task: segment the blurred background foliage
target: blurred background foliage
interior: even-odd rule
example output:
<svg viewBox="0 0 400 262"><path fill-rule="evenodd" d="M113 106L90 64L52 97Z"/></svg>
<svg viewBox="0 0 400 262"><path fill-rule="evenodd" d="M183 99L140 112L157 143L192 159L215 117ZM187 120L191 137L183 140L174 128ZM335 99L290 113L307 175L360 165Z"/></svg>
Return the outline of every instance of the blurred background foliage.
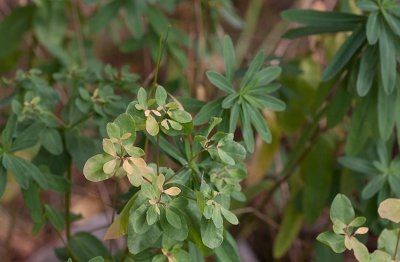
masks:
<svg viewBox="0 0 400 262"><path fill-rule="evenodd" d="M353 99L356 73L346 72L335 76L329 81L321 82L321 76L324 69L349 34L345 32L313 36L291 40L281 38L290 23L281 19L280 12L292 8L327 10L361 13L353 0L248 0L69 0L0 0L0 71L2 78L0 88L0 126L4 127L9 116L14 112L20 116L19 121L39 120L47 127L40 132L19 126L19 134L29 131L28 135L42 140L44 149L33 144L27 149L17 151L16 155L33 163L38 167L52 159L52 164L46 171L61 178L67 171L72 179L71 211L85 219L72 225L75 229L93 232L101 239L112 209L112 182L91 184L82 175L83 165L89 156L99 152L100 139L105 133L105 124L123 112L140 86L148 86L153 77L160 38L168 33L164 59L161 65L159 80L167 90L177 96L188 111L195 115L206 102L219 97L220 93L206 78L205 72L209 70L223 71L223 60L220 54L222 37L228 33L235 43L238 73L243 75L249 62L260 49L267 54L267 64L282 66L283 73L279 80L283 86L276 95L288 105L285 112L264 111L263 115L268 122L273 138L271 145L256 137L254 152L246 161L249 174L242 186L247 200L243 203L234 203L233 211L240 217L240 224L230 229L237 241L242 261L344 261L345 257L334 253L314 239L330 225L327 208L338 191L356 199L355 209L368 218L376 235L383 229L376 212L378 196L359 201L367 178L355 174L358 170L345 169L336 160L346 152L351 155L361 154L375 158L375 142L380 133L377 129L376 110L367 104L357 105L365 100L374 100L374 95ZM7 176L8 182L0 203L0 250L5 261L43 261L52 256L53 241L58 239L53 230L46 225L39 235L31 236L36 225L34 200L26 208L19 187L11 176ZM62 210L64 201L61 195L47 191L40 194L40 198ZM370 116L364 122L360 116L353 120L350 116L358 114ZM396 138L392 135L388 143L396 146ZM57 144L46 143L47 137L52 137ZM392 146L393 155L398 154L398 147ZM69 192L64 187L59 192ZM68 188L68 180L63 185Z"/></svg>

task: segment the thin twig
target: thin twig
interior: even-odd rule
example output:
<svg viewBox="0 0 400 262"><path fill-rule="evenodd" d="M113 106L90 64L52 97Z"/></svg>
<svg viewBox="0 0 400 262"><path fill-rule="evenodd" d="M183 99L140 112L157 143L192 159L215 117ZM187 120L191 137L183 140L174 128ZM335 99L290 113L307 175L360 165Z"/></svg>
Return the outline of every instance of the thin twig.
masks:
<svg viewBox="0 0 400 262"><path fill-rule="evenodd" d="M237 215L249 213L253 214L258 218L263 221L267 224L271 226L272 228L277 229L279 228L278 224L270 218L264 214L262 213L257 209L253 207L246 207L244 208L237 209L232 211Z"/></svg>

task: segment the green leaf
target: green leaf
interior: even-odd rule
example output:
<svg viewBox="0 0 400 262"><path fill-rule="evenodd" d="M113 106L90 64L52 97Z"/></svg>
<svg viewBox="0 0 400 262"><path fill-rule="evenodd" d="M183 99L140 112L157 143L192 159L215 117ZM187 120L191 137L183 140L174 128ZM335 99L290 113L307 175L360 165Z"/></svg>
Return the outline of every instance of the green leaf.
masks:
<svg viewBox="0 0 400 262"><path fill-rule="evenodd" d="M168 237L177 241L184 241L188 236L189 230L187 224L183 221L182 220L184 219L182 214L180 213L181 222L181 226L179 229L175 227L169 223L166 217L166 215L161 215L160 219L161 225L164 235ZM178 212L173 211L176 213Z"/></svg>
<svg viewBox="0 0 400 262"><path fill-rule="evenodd" d="M1 141L3 145L7 148L11 147L13 140L12 141L17 125L17 116L15 115L11 115L8 119L4 129L3 130L1 134Z"/></svg>
<svg viewBox="0 0 400 262"><path fill-rule="evenodd" d="M248 70L247 70L243 79L240 86L241 89L245 89L259 70L260 70L264 63L265 59L265 54L261 51L257 53L257 54L250 64Z"/></svg>
<svg viewBox="0 0 400 262"><path fill-rule="evenodd" d="M350 30L359 24L365 21L365 18L362 16L346 13L338 12L333 12L310 10L297 10L293 9L282 12L281 15L285 20L315 27L330 28L333 24L337 27L343 28L348 30L341 30L344 31Z"/></svg>
<svg viewBox="0 0 400 262"><path fill-rule="evenodd" d="M234 161L238 163L243 162L246 156L246 151L244 147L238 143L234 141L233 140L233 134L227 134L223 139L219 141L218 145L218 149L221 149L227 153Z"/></svg>
<svg viewBox="0 0 400 262"><path fill-rule="evenodd" d="M379 250L375 250L370 256L369 261L382 262L390 262L392 261L392 257L387 253L383 251Z"/></svg>
<svg viewBox="0 0 400 262"><path fill-rule="evenodd" d="M363 199L368 199L370 198L380 191L384 185L386 181L386 177L383 175L376 175L364 188L361 195Z"/></svg>
<svg viewBox="0 0 400 262"><path fill-rule="evenodd" d="M121 136L127 133L130 133L131 135L127 141L133 142L135 139L135 132L136 128L135 121L132 116L126 113L122 113L124 114L120 114L114 121L115 125L116 123L120 129L120 136Z"/></svg>
<svg viewBox="0 0 400 262"><path fill-rule="evenodd" d="M147 105L147 94L146 90L142 87L140 88L139 89L137 95L137 99L139 103L139 104L144 106Z"/></svg>
<svg viewBox="0 0 400 262"><path fill-rule="evenodd" d="M45 207L46 214L50 222L54 228L58 231L63 231L65 226L65 225L62 214L61 216L61 213L52 207L46 204Z"/></svg>
<svg viewBox="0 0 400 262"><path fill-rule="evenodd" d="M88 262L104 262L105 261L103 257L99 256L95 257L89 260ZM70 261L72 262L72 260Z"/></svg>
<svg viewBox="0 0 400 262"><path fill-rule="evenodd" d="M347 38L347 39L342 45L336 53L328 65L325 69L322 74L321 81L327 81L331 79L343 70L343 69L359 49L365 41L366 38L364 30L364 27L361 26L354 30L351 36Z"/></svg>
<svg viewBox="0 0 400 262"><path fill-rule="evenodd" d="M256 103L258 104L251 104L254 106L261 109L268 109L274 111L280 112L285 110L286 108L286 104L282 101L272 96L268 95L263 95L256 97L251 97L258 102ZM250 103L251 101L249 96L246 96L246 101L247 99Z"/></svg>
<svg viewBox="0 0 400 262"><path fill-rule="evenodd" d="M182 225L181 220L178 214L173 211L172 208L167 208L165 209L166 213L166 218L169 224L170 224L174 227L178 229L180 229Z"/></svg>
<svg viewBox="0 0 400 262"><path fill-rule="evenodd" d="M109 24L117 15L122 3L124 3L121 1L113 1L103 6L93 15L89 21L89 28L92 33L95 33L99 31Z"/></svg>
<svg viewBox="0 0 400 262"><path fill-rule="evenodd" d="M180 109L176 110L170 111L170 117L174 120L180 123L190 123L192 120L192 116L187 112L183 110L178 110Z"/></svg>
<svg viewBox="0 0 400 262"><path fill-rule="evenodd" d="M248 111L251 115L251 121L258 133L265 142L270 143L272 142L272 137L271 132L267 125L266 121L261 113L257 110L245 104L245 105L248 109Z"/></svg>
<svg viewBox="0 0 400 262"><path fill-rule="evenodd" d="M242 109L240 113L240 117L242 126L242 131L244 142L248 151L248 152L252 153L254 150L255 143L254 142L253 130L252 130L250 122L250 112L248 112L247 107L242 105Z"/></svg>
<svg viewBox="0 0 400 262"><path fill-rule="evenodd" d="M74 130L69 130L65 132L65 145L69 153L72 157L74 163L78 170L83 171L83 169L87 159L96 154L101 152L100 144L97 140L91 139L88 137L81 135L79 129L72 129Z"/></svg>
<svg viewBox="0 0 400 262"><path fill-rule="evenodd" d="M28 188L26 189L21 188L22 193L25 204L28 207L32 220L39 225L43 224L44 226L45 220L45 219L43 215L42 205L42 201L40 195L40 190L37 184L33 183L30 183Z"/></svg>
<svg viewBox="0 0 400 262"><path fill-rule="evenodd" d="M334 158L334 147L328 136L320 136L311 148L311 150L302 162L300 171L304 177L305 186L303 190L302 201L302 208L307 223L311 225L315 223L320 216L325 206L329 193L333 177L333 172L334 168L332 159Z"/></svg>
<svg viewBox="0 0 400 262"><path fill-rule="evenodd" d="M396 250L400 250L400 244L397 240L400 233L400 229L394 229L390 230L388 229L384 229L381 233L378 239L378 249L383 250L385 250L393 259ZM400 252L397 251L397 253L395 259L398 260L400 259ZM396 246L397 243L397 248Z"/></svg>
<svg viewBox="0 0 400 262"><path fill-rule="evenodd" d="M1 164L0 167L0 198L2 197L5 191L5 190L7 183L7 173L5 169ZM1 157L0 159L1 161Z"/></svg>
<svg viewBox="0 0 400 262"><path fill-rule="evenodd" d="M146 131L152 136L156 136L159 132L159 126L157 121L151 114L147 117L146 124Z"/></svg>
<svg viewBox="0 0 400 262"><path fill-rule="evenodd" d="M201 229L200 227L202 243L208 247L212 249L214 249L220 246L223 241L223 227L218 228L216 227L211 219L206 219L202 218L201 221Z"/></svg>
<svg viewBox="0 0 400 262"><path fill-rule="evenodd" d="M65 34L66 24L66 15L65 11L67 7L66 2L62 1L43 0L39 2L37 10L35 13L34 22L34 31L37 38L41 44L48 48L51 53L54 48L59 48L62 43Z"/></svg>
<svg viewBox="0 0 400 262"><path fill-rule="evenodd" d="M0 60L3 61L8 57L13 56L20 46L20 42L25 32L31 29L32 21L33 16L36 10L35 5L27 5L22 7L16 7L11 9L9 14L3 18L0 24L0 34L3 39L7 39L7 41L3 41L0 45Z"/></svg>
<svg viewBox="0 0 400 262"><path fill-rule="evenodd" d="M394 41L387 30L388 29L382 29L379 38L379 43L380 63L380 67L381 79L383 87L387 95L390 95L393 91L395 87L396 81L396 55L393 54L393 50L395 50L395 46Z"/></svg>
<svg viewBox="0 0 400 262"><path fill-rule="evenodd" d="M278 66L271 66L266 68L265 68L258 72L256 74L255 78L259 80L258 81L257 84L255 88L265 86L269 84L280 76L282 72L282 69Z"/></svg>
<svg viewBox="0 0 400 262"><path fill-rule="evenodd" d="M221 212L225 219L230 223L234 225L240 224L239 223L239 221L235 214L230 211L229 210L224 208L225 207L221 207Z"/></svg>
<svg viewBox="0 0 400 262"><path fill-rule="evenodd" d="M90 181L95 182L97 182L105 180L113 176L114 173L104 173L103 168L104 164L114 159L110 155L102 154L98 154L94 156L90 158L89 158L84 166L83 171L84 176Z"/></svg>
<svg viewBox="0 0 400 262"><path fill-rule="evenodd" d="M155 97L156 101L159 106L164 106L166 103L167 96L167 92L165 90L162 86L158 85L155 93Z"/></svg>
<svg viewBox="0 0 400 262"><path fill-rule="evenodd" d="M12 145L11 150L13 152L24 149L29 148L33 146L38 142L38 138L44 128L44 125L40 122L35 122L35 123L31 125L20 133L17 136Z"/></svg>
<svg viewBox="0 0 400 262"><path fill-rule="evenodd" d="M282 36L282 38L291 39L302 37L306 36L315 35L326 33L333 33L345 31L351 31L356 27L350 24L349 25L337 26L334 24L330 24L332 25L326 25L325 27L309 26L302 27L291 29L285 32Z"/></svg>
<svg viewBox="0 0 400 262"><path fill-rule="evenodd" d="M240 262L240 257L237 245L235 239L228 233L230 232L225 231L224 238L223 242L222 242L221 246L215 249L215 255L218 261L219 262L223 262L227 261L232 262Z"/></svg>
<svg viewBox="0 0 400 262"><path fill-rule="evenodd" d="M347 249L346 248L344 244L344 236L342 235L337 235L330 231L326 231L318 235L317 240L323 243L328 246L336 253L341 253L345 251Z"/></svg>
<svg viewBox="0 0 400 262"><path fill-rule="evenodd" d="M135 202L138 196L138 193L135 193L126 203L116 219L114 221L107 230L107 231L104 237L104 240L113 239L115 239L127 234L128 230L129 219L130 211L131 208Z"/></svg>
<svg viewBox="0 0 400 262"><path fill-rule="evenodd" d="M358 227L364 224L365 224L366 220L366 218L364 217L357 217L350 222L352 223L349 223L349 227Z"/></svg>
<svg viewBox="0 0 400 262"><path fill-rule="evenodd" d="M392 15L389 13L384 9L382 9L382 13L386 21L387 22L394 33L395 34L398 36L400 36L400 18L395 17L397 16Z"/></svg>
<svg viewBox="0 0 400 262"><path fill-rule="evenodd" d="M137 3L133 1L127 1L125 4L125 11L127 15L127 24L129 29L136 39L141 39L144 33L143 31L142 10L139 8Z"/></svg>
<svg viewBox="0 0 400 262"><path fill-rule="evenodd" d="M173 160L178 163L182 165L186 165L187 164L187 160L185 158L175 147L171 146L171 145L164 137L160 136L160 146L161 150L165 153ZM149 135L146 135L147 139L148 139L154 144L156 144L156 139L153 137Z"/></svg>
<svg viewBox="0 0 400 262"><path fill-rule="evenodd" d="M350 241L351 241L351 246L353 250L355 256L358 262L359 261L370 261L369 258L369 253L367 247L360 242L357 238L353 237L352 237Z"/></svg>
<svg viewBox="0 0 400 262"><path fill-rule="evenodd" d="M344 156L346 157L341 157L337 160L341 165L352 170L365 174L373 174L377 172L376 168L373 165L370 161L362 159L362 158L350 156Z"/></svg>
<svg viewBox="0 0 400 262"><path fill-rule="evenodd" d="M368 46L363 53L361 58L360 67L357 78L357 92L359 96L365 96L369 91L374 81L375 74L377 67L378 57L377 50L378 49L373 46Z"/></svg>
<svg viewBox="0 0 400 262"><path fill-rule="evenodd" d="M107 134L109 137L110 138L120 138L121 136L121 132L119 127L116 123L110 122L112 123L107 123L106 128Z"/></svg>
<svg viewBox="0 0 400 262"><path fill-rule="evenodd" d="M44 148L54 155L60 155L63 151L64 150L63 145L62 138L58 131L56 129L50 128L46 128L41 134L41 140Z"/></svg>
<svg viewBox="0 0 400 262"><path fill-rule="evenodd" d="M142 205L136 209L132 208L130 210L129 220L129 224L133 223L132 224L134 231L139 234L143 234L147 232L151 227L148 225L147 220L147 216L146 212L148 207L144 204Z"/></svg>
<svg viewBox="0 0 400 262"><path fill-rule="evenodd" d="M345 195L341 194L337 194L332 203L330 211L330 217L332 222L333 222L337 219L341 221L346 224L349 224L354 218L355 217L355 213L352 205L350 201Z"/></svg>
<svg viewBox="0 0 400 262"><path fill-rule="evenodd" d="M211 217L213 222L215 226L215 227L219 228L223 228L223 221L221 213L221 209L219 207L213 206L212 207L212 215Z"/></svg>
<svg viewBox="0 0 400 262"><path fill-rule="evenodd" d="M230 94L235 92L234 88L231 83L227 78L215 71L209 71L206 73L207 77L212 84L221 90L225 92Z"/></svg>
<svg viewBox="0 0 400 262"><path fill-rule="evenodd" d="M373 1L367 0L361 0L357 1L357 6L361 9L365 11L371 12L379 10L379 6Z"/></svg>
<svg viewBox="0 0 400 262"><path fill-rule="evenodd" d="M223 40L223 53L225 68L225 74L227 78L230 82L233 81L233 80L235 69L236 60L234 47L231 38L227 35L226 34Z"/></svg>
<svg viewBox="0 0 400 262"><path fill-rule="evenodd" d="M375 13L371 13L368 18L366 28L366 34L368 41L370 45L375 45L377 42L380 36L381 31L380 24L380 16L378 12L373 12Z"/></svg>
<svg viewBox="0 0 400 262"><path fill-rule="evenodd" d="M155 243L160 237L162 233L160 229L157 225L153 225L146 233L142 234L137 234L133 229L133 224L131 223L131 219L130 219L127 244L130 253L135 254L137 254L153 246Z"/></svg>
<svg viewBox="0 0 400 262"><path fill-rule="evenodd" d="M240 105L238 104L234 104L230 111L229 126L229 131L230 133L234 133L236 129L238 120L239 120L240 109Z"/></svg>
<svg viewBox="0 0 400 262"><path fill-rule="evenodd" d="M220 114L222 107L221 109L222 102L224 98L220 98L218 99L213 101L205 104L194 118L194 125L201 125L207 123L212 117L216 117Z"/></svg>
<svg viewBox="0 0 400 262"><path fill-rule="evenodd" d="M91 234L86 232L78 232L71 237L68 246L68 250L72 253L74 258L79 262L84 262L88 261L93 258L100 256L107 258L109 258L109 254L106 248L101 241Z"/></svg>
<svg viewBox="0 0 400 262"><path fill-rule="evenodd" d="M278 259L282 257L288 251L299 232L303 224L303 215L295 210L294 204L289 204L285 212L281 226L280 226L278 234L274 242L273 247L273 254L274 258Z"/></svg>
<svg viewBox="0 0 400 262"><path fill-rule="evenodd" d="M239 95L235 93L233 94L231 94L225 97L222 103L222 108L226 109L230 108L236 104L237 104L237 99L238 101Z"/></svg>
<svg viewBox="0 0 400 262"><path fill-rule="evenodd" d="M220 158L222 162L223 162L229 165L235 165L235 162L233 158L226 152L220 148L218 148L217 151Z"/></svg>
<svg viewBox="0 0 400 262"><path fill-rule="evenodd" d="M388 141L391 136L393 132L395 124L396 118L396 111L394 110L396 106L398 91L395 92L390 95L387 94L383 88L379 88L378 93L378 101L377 105L378 119L378 128L380 136L383 141Z"/></svg>
<svg viewBox="0 0 400 262"><path fill-rule="evenodd" d="M388 176L388 180L390 187L392 191L396 196L400 198L400 174L392 174Z"/></svg>
<svg viewBox="0 0 400 262"><path fill-rule="evenodd" d="M148 225L150 226L154 224L159 219L159 215L156 210L156 208L155 206L151 206L147 209L146 214L146 220Z"/></svg>
<svg viewBox="0 0 400 262"><path fill-rule="evenodd" d="M29 184L29 178L33 179L39 184L41 188L46 189L48 188L48 183L45 177L41 172L35 165L28 161L19 157L13 155L7 154L3 154L3 163L4 167L12 172L14 177L22 188L27 188Z"/></svg>
<svg viewBox="0 0 400 262"><path fill-rule="evenodd" d="M346 115L350 106L352 101L352 97L347 91L345 88L339 88L331 101L328 106L327 117L327 125L329 129L330 129L338 125Z"/></svg>
<svg viewBox="0 0 400 262"><path fill-rule="evenodd" d="M349 132L348 132L345 150L347 154L352 155L358 154L362 149L367 141L370 133L365 131L373 129L376 125L374 121L376 117L376 111L375 96L367 96L356 106L352 115Z"/></svg>

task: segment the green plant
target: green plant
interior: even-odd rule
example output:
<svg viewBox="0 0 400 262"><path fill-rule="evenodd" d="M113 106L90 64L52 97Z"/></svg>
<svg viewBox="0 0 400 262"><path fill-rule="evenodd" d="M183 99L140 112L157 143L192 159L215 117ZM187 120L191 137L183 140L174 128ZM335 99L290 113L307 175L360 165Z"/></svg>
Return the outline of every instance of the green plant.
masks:
<svg viewBox="0 0 400 262"><path fill-rule="evenodd" d="M145 252L153 256L156 261L172 260L183 261L189 259L190 246L194 244L193 248L208 254L214 249L219 248L226 237L224 248L236 249L228 233L224 228L224 219L231 224L238 225L238 219L229 209L231 198L243 201L245 198L241 192L240 181L246 177L246 171L242 163L246 157L246 150L242 145L235 141L232 133L226 133L217 130L223 119L214 117L229 100L235 108L241 104L243 109L249 108L246 99L251 99L251 91L264 89L268 90L268 86L280 73L280 69L276 67L261 69L264 58L260 53L251 64L242 81L242 90L250 92L236 94L229 80L216 72L207 72L211 82L231 95L217 100L218 104L211 102L205 105L196 117L198 124L204 124L201 120L205 119L209 122L208 126L195 132L191 115L185 111L180 102L154 81L150 91L140 88L137 95L137 100L130 103L125 113L117 117L115 121L107 124L107 133L109 138L103 140L104 153L93 156L86 163L83 171L87 179L95 182L104 180L114 176L120 179L127 176L131 185L137 188L119 216L109 228L106 238L114 238L127 234L129 252L135 255ZM137 132L141 132L154 144L156 153L156 163L147 163L142 157L149 154L148 148L143 149L133 146ZM234 75L234 53L231 39L226 36L224 40L224 54L226 75L232 82ZM229 130L233 132L236 128L239 114L246 118L241 118L244 128L251 128L245 124L249 116L240 111L235 113L237 117L230 117ZM182 166L175 171L160 162L160 151ZM257 130L267 130L266 127L258 128L264 121L259 112ZM237 251L227 256L232 260L237 260ZM172 136L175 146L165 138ZM158 252L151 252L148 248L157 248ZM259 98L252 98L260 103L264 106ZM266 100L274 98L267 95ZM250 140L254 141L253 133ZM208 108L214 108L213 113Z"/></svg>
<svg viewBox="0 0 400 262"><path fill-rule="evenodd" d="M368 261L378 261L383 262L398 261L400 258L399 250L400 238L400 230L397 225L400 221L399 212L400 204L399 199L394 199L390 198L383 201L379 206L378 212L381 218L391 221L393 228L389 229L384 229L379 236L378 241L378 249L370 254L367 248L356 236L368 233L368 227L361 227L366 221L366 217L355 217L355 211L349 199L342 194L338 194L332 203L330 213L330 217L333 224L333 231L322 232L317 239L321 242L329 246L335 253L341 253L347 250L352 250L356 259L361 262Z"/></svg>

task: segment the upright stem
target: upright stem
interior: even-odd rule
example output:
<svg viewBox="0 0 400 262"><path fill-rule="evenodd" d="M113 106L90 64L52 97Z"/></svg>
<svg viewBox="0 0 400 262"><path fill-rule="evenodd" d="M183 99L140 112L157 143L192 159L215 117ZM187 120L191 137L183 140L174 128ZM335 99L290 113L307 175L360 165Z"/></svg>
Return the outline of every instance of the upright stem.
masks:
<svg viewBox="0 0 400 262"><path fill-rule="evenodd" d="M71 234L70 222L70 212L71 196L71 192L72 188L69 188L65 193L65 205L64 216L66 228L66 231L65 231L67 242L69 242ZM69 165L67 172L67 180L70 181L72 180L72 162L70 158ZM72 182L71 185L72 187Z"/></svg>
<svg viewBox="0 0 400 262"><path fill-rule="evenodd" d="M160 149L160 133L158 133L157 136L156 154L157 171L157 175L159 175L160 159L159 151Z"/></svg>
<svg viewBox="0 0 400 262"><path fill-rule="evenodd" d="M81 28L81 24L79 16L79 3L77 0L76 2L72 1L71 4L73 23L74 28L76 32L77 38L79 56L81 64L84 68L87 65L85 49L84 44L84 40Z"/></svg>
<svg viewBox="0 0 400 262"><path fill-rule="evenodd" d="M245 17L244 29L243 29L239 39L236 46L236 55L237 59L236 63L240 65L248 52L250 45L252 41L252 37L254 34L258 21L262 8L264 0L250 0L247 11Z"/></svg>
<svg viewBox="0 0 400 262"><path fill-rule="evenodd" d="M112 197L113 198L112 205L113 211L112 209L112 214L111 219L110 226L112 225L115 219L115 213L117 197L118 189L118 183L117 181L113 181L115 182L114 187L114 193ZM109 253L112 254L112 240L110 240L109 245Z"/></svg>
<svg viewBox="0 0 400 262"><path fill-rule="evenodd" d="M392 258L394 262L395 261L396 261L397 254L400 242L400 230L399 230L396 243L395 250Z"/></svg>

